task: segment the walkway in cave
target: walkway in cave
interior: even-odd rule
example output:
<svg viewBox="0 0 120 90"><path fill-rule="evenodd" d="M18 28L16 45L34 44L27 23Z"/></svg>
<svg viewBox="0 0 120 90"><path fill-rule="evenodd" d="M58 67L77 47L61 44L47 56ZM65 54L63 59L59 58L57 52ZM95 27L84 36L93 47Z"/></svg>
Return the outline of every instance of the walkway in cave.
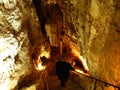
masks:
<svg viewBox="0 0 120 90"><path fill-rule="evenodd" d="M50 75L47 80L48 84L49 90L83 90L78 84L74 82L69 79L66 84L65 87L61 87L60 85L60 81L58 80L57 76L53 75Z"/></svg>

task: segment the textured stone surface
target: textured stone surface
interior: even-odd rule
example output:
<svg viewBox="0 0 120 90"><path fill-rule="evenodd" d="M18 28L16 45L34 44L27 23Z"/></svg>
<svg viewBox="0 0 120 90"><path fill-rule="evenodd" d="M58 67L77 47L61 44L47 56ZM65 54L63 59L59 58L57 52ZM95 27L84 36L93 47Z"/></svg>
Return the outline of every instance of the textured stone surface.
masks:
<svg viewBox="0 0 120 90"><path fill-rule="evenodd" d="M119 17L120 19L120 15L118 15L120 12L118 7L119 7L118 1L110 0L105 0L107 1L101 0L75 0L77 1L69 0L71 1L67 0L66 1L65 11L71 20L69 18L66 23L66 27L70 28L69 23L73 22L72 23L75 31L73 35L78 39L77 43L79 43L82 45L82 49L80 53L81 53L86 56L91 75L94 77L119 86L119 79L120 81L119 74L119 61L120 57L119 53L120 49L120 34L119 29L120 23L118 20ZM68 30L71 32L74 30L72 29Z"/></svg>
<svg viewBox="0 0 120 90"><path fill-rule="evenodd" d="M33 8L32 2L29 0L26 1L22 0L12 0L14 1L6 0L0 0L0 38L0 76L0 89L3 90L12 90L10 89L16 90L21 87L18 85L20 84L21 86L21 81L25 80L26 82L25 77L31 74L33 69L32 70L33 66L32 61L29 50L30 50L30 45L32 45L31 39L34 39L38 36L36 34L34 38L29 36L30 35L32 35L28 33L31 32L31 34L33 29L34 31L33 35L38 32L38 27L39 23L34 25L33 22L38 22L38 20L36 14L34 14L35 10ZM27 23L30 22L31 24ZM29 80L29 78L26 78L27 79ZM33 18L30 17L34 16L33 17ZM34 41L36 40L32 40Z"/></svg>

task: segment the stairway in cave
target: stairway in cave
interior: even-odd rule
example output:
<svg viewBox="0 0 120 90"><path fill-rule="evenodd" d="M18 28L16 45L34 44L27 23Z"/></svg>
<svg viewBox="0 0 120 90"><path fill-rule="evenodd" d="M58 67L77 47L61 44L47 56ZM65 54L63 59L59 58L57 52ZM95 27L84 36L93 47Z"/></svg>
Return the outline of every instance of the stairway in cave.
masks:
<svg viewBox="0 0 120 90"><path fill-rule="evenodd" d="M52 75L51 75L47 78L47 82L48 84L49 90L83 90L78 84L74 82L69 79L64 87L62 87L60 86L60 82L57 77L58 76Z"/></svg>

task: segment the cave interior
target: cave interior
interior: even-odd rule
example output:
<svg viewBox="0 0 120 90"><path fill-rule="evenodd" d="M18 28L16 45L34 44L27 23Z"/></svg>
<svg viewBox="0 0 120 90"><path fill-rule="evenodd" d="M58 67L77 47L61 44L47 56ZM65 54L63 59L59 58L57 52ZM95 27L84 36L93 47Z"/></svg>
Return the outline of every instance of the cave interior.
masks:
<svg viewBox="0 0 120 90"><path fill-rule="evenodd" d="M101 0L25 0L27 1L21 0L0 0L0 69L0 90L61 90L120 90L120 38L120 0L105 0L107 1ZM56 62L60 60L60 59L64 54L66 61L70 63L72 67L73 66L75 70L70 72L70 80L72 80L67 82L73 84L67 85L64 89L57 86L59 82L56 78L56 70L55 66Z"/></svg>

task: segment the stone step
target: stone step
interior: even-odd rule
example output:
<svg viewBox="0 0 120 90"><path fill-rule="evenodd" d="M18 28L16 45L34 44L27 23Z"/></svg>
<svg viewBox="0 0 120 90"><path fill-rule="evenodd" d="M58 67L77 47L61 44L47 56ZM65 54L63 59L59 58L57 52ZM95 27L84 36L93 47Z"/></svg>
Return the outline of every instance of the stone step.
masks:
<svg viewBox="0 0 120 90"><path fill-rule="evenodd" d="M83 90L78 84L70 80L69 79L64 87L62 87L60 86L60 82L57 77L58 76L53 75L55 76L49 76L47 79L49 90Z"/></svg>

